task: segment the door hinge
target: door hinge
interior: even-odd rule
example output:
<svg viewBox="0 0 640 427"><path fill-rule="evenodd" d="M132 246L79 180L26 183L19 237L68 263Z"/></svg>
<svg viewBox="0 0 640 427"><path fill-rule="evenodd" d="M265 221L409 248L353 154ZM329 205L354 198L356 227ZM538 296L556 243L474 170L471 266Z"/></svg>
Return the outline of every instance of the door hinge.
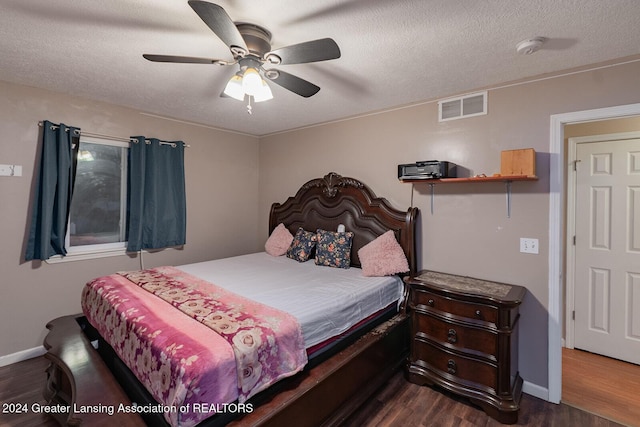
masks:
<svg viewBox="0 0 640 427"><path fill-rule="evenodd" d="M575 320L575 310L573 310L572 313L572 320Z"/></svg>
<svg viewBox="0 0 640 427"><path fill-rule="evenodd" d="M573 238L573 244L575 247L576 243L576 235L574 235Z"/></svg>
<svg viewBox="0 0 640 427"><path fill-rule="evenodd" d="M573 163L573 167L574 171L577 171L577 167L579 162L581 162L581 160L574 160Z"/></svg>

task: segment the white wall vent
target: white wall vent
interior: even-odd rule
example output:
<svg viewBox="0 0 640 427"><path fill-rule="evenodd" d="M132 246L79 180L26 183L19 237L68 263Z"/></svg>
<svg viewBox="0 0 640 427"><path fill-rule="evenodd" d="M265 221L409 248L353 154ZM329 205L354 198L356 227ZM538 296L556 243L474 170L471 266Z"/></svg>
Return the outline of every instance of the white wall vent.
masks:
<svg viewBox="0 0 640 427"><path fill-rule="evenodd" d="M439 112L439 120L440 122L487 114L487 91L484 92L476 93L454 98L443 100L438 102Z"/></svg>

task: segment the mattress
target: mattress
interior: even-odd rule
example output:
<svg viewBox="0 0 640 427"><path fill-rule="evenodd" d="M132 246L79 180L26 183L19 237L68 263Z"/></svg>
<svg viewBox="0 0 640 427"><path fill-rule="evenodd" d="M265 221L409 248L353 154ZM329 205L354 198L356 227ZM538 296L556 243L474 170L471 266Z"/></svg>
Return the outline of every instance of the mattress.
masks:
<svg viewBox="0 0 640 427"><path fill-rule="evenodd" d="M245 297L289 313L297 319L301 326L306 349L344 332L362 320L401 299L403 290L402 280L396 276L374 277L364 277L360 268L341 269L315 265L313 260L301 263L283 256L275 257L263 252L181 266L177 268Z"/></svg>
<svg viewBox="0 0 640 427"><path fill-rule="evenodd" d="M403 289L402 282L398 277L364 277L359 268L344 269L316 266L313 261L302 263L283 257L273 257L265 253L247 255L174 267L165 267L137 272L126 272L98 278L88 283L83 292L83 310L87 318L158 403L174 410L165 412L165 420L174 426L192 426L211 415L195 410L195 403L225 404L236 401L242 402L280 379L294 374L303 368L307 360L305 350L338 336L369 317L400 301ZM194 313L209 309L207 303L218 307L204 315L206 319L216 314L219 307L227 306L229 316L214 324L195 320ZM251 348L255 338L269 347L259 347L259 353L244 353L244 343L239 348L236 341L246 343L246 337L251 337ZM246 326L235 331L213 332L239 321ZM186 413L177 408L187 408Z"/></svg>

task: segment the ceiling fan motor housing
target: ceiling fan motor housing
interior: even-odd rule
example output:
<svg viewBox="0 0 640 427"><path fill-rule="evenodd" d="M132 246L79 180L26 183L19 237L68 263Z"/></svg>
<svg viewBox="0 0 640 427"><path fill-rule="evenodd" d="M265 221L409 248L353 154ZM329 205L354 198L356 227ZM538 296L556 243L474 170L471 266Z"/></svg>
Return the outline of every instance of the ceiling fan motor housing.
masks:
<svg viewBox="0 0 640 427"><path fill-rule="evenodd" d="M235 23L237 28L245 42L250 54L257 56L259 58L263 58L265 54L271 50L271 33L267 30L255 24L243 23Z"/></svg>

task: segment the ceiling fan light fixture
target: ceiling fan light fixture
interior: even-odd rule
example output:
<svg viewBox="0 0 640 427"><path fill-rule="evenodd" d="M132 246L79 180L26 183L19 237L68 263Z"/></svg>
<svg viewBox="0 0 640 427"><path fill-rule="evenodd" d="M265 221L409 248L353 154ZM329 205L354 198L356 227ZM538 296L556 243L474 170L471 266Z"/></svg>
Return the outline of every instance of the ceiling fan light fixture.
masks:
<svg viewBox="0 0 640 427"><path fill-rule="evenodd" d="M263 81L258 71L255 68L249 67L245 70L242 80L242 85L245 93L249 95L254 96L262 90L262 85Z"/></svg>
<svg viewBox="0 0 640 427"><path fill-rule="evenodd" d="M273 98L272 92L268 84L263 80L262 79L262 83L261 88L257 93L253 95L255 103L260 102L261 102L273 99Z"/></svg>
<svg viewBox="0 0 640 427"><path fill-rule="evenodd" d="M240 101L244 101L245 93L243 86L243 78L236 74L229 80L224 90L224 94Z"/></svg>

